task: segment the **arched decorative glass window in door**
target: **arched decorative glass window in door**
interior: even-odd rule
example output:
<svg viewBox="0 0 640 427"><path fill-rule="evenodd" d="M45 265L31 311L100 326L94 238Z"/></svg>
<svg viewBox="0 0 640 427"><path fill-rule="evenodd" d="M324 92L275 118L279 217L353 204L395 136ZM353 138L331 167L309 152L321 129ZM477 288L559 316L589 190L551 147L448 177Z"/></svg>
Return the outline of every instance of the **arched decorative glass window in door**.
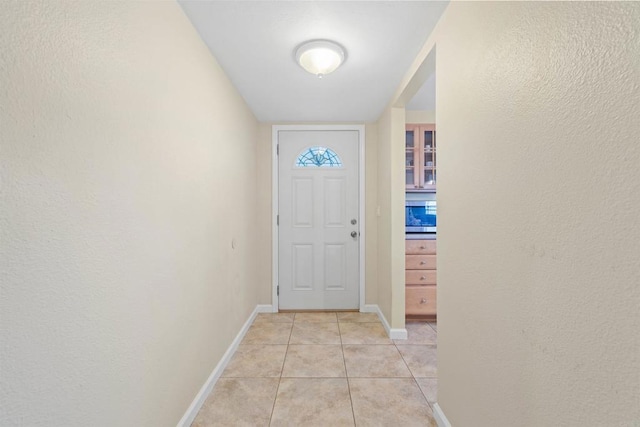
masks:
<svg viewBox="0 0 640 427"><path fill-rule="evenodd" d="M306 148L297 158L294 166L303 168L310 167L322 167L329 168L342 167L343 165L339 156L332 150L330 148L318 146Z"/></svg>

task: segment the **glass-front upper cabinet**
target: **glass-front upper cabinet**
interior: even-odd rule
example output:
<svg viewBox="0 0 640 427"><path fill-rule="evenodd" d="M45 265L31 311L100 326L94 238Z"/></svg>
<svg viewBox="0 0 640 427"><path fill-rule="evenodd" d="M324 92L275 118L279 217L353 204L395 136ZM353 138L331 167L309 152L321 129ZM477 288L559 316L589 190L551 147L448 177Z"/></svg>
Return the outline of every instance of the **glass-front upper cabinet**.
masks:
<svg viewBox="0 0 640 427"><path fill-rule="evenodd" d="M417 188L419 175L416 171L416 163L417 165L416 159L420 156L417 156L417 146L416 142L419 138L418 133L414 129L410 129L408 125L406 131L405 145L406 153L405 157L406 169L406 188Z"/></svg>
<svg viewBox="0 0 640 427"><path fill-rule="evenodd" d="M436 190L436 133L434 124L406 124L405 148L406 186L407 190Z"/></svg>

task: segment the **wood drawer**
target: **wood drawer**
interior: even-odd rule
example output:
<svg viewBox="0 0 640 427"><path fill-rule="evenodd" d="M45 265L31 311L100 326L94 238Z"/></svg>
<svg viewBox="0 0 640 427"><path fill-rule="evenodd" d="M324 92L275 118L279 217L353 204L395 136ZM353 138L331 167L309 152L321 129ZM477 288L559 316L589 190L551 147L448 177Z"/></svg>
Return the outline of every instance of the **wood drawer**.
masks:
<svg viewBox="0 0 640 427"><path fill-rule="evenodd" d="M405 254L421 254L425 255L430 254L436 254L436 240L405 240Z"/></svg>
<svg viewBox="0 0 640 427"><path fill-rule="evenodd" d="M405 311L406 315L435 315L437 311L436 286L429 286L411 287L407 286L405 290L405 301L406 299Z"/></svg>
<svg viewBox="0 0 640 427"><path fill-rule="evenodd" d="M431 270L436 269L436 255L405 255L405 269L410 270Z"/></svg>
<svg viewBox="0 0 640 427"><path fill-rule="evenodd" d="M436 270L405 270L405 285L436 285Z"/></svg>

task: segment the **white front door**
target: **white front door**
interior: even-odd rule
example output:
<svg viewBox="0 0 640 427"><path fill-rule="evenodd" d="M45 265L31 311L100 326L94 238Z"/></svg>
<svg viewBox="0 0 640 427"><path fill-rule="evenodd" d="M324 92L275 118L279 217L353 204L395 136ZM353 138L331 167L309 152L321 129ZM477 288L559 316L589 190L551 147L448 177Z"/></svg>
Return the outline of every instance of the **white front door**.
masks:
<svg viewBox="0 0 640 427"><path fill-rule="evenodd" d="M279 309L359 309L359 177L359 132L354 130L318 131L278 130L279 153L278 158L279 207L278 247Z"/></svg>

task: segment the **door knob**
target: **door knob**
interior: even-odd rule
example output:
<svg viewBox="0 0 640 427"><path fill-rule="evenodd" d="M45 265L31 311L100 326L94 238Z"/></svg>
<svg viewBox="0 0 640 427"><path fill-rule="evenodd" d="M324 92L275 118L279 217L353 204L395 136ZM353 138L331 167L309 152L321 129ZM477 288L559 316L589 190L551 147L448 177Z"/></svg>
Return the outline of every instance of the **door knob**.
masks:
<svg viewBox="0 0 640 427"><path fill-rule="evenodd" d="M352 231L350 234L352 238L356 238L358 234L356 231Z"/></svg>
<svg viewBox="0 0 640 427"><path fill-rule="evenodd" d="M357 221L354 217L354 219L350 219L352 220L350 221L352 225L354 225L358 222Z"/></svg>

